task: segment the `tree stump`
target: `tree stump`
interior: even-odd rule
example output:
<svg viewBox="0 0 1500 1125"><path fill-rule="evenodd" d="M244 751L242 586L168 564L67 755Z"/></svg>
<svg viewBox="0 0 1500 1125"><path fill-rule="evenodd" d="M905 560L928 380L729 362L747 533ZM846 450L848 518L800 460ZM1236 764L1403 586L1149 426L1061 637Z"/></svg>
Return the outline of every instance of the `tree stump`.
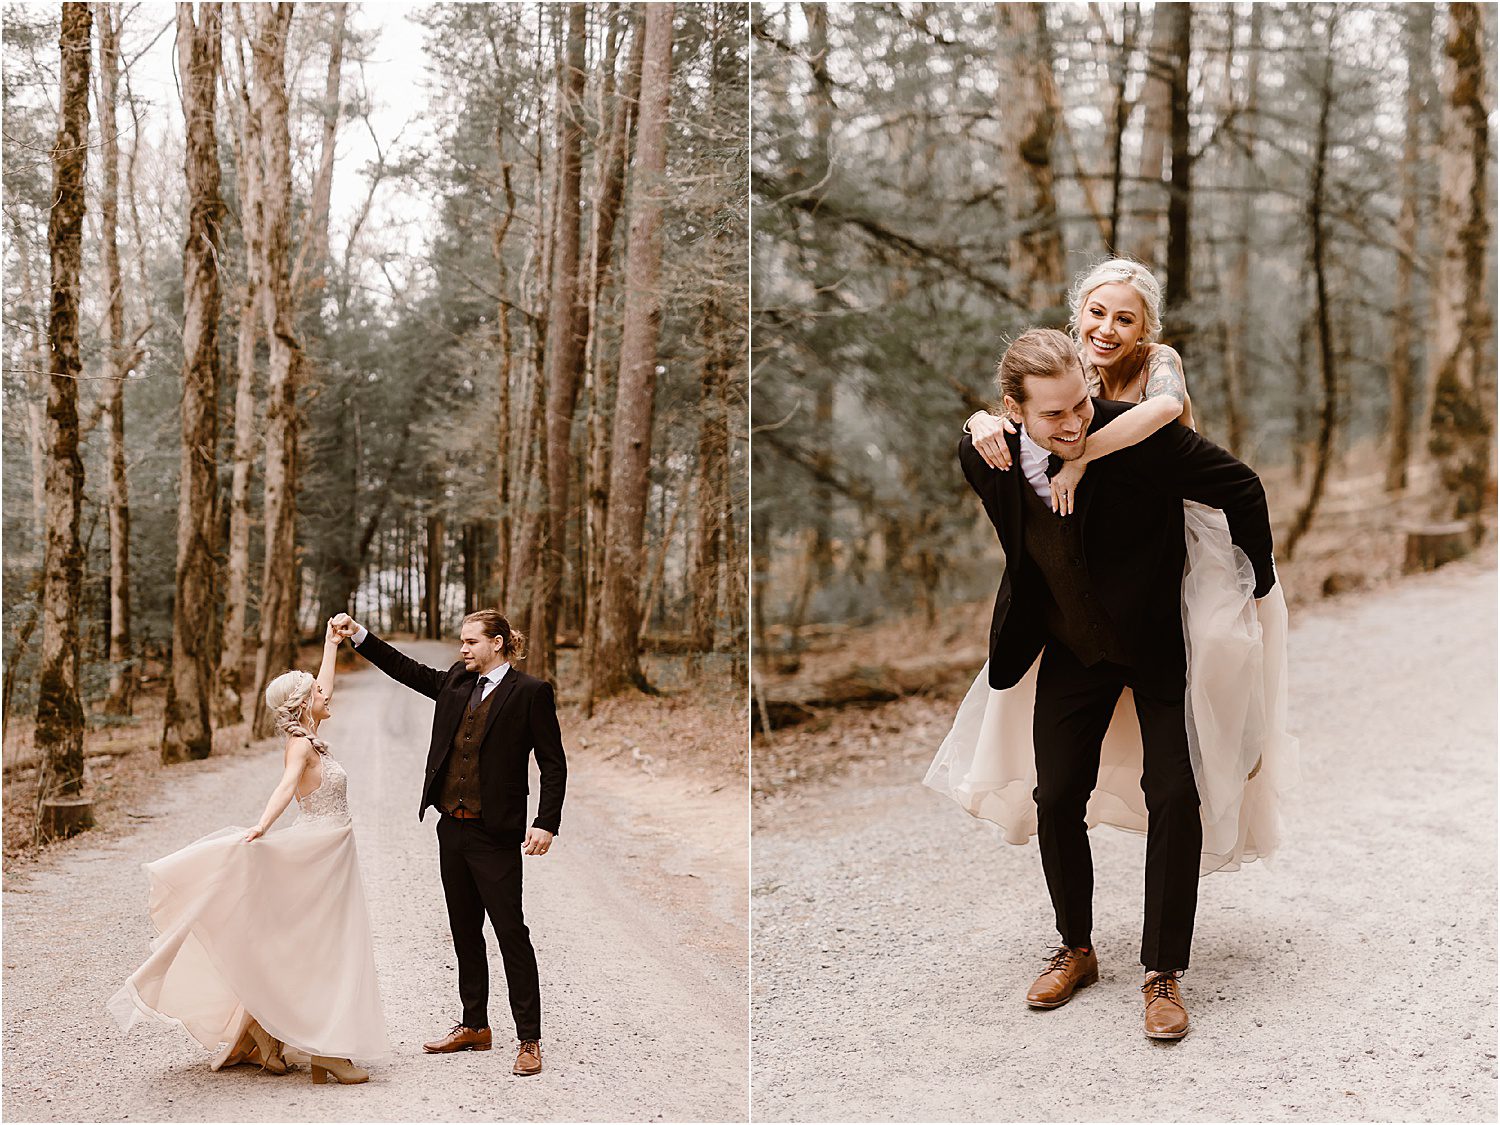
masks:
<svg viewBox="0 0 1500 1125"><path fill-rule="evenodd" d="M71 836L94 826L93 803L90 798L76 797L72 798L58 798L43 800L41 807L41 834L46 839L57 839Z"/></svg>
<svg viewBox="0 0 1500 1125"><path fill-rule="evenodd" d="M1405 558L1403 573L1409 574L1431 570L1466 555L1472 546L1472 531L1468 523L1462 520L1407 528Z"/></svg>

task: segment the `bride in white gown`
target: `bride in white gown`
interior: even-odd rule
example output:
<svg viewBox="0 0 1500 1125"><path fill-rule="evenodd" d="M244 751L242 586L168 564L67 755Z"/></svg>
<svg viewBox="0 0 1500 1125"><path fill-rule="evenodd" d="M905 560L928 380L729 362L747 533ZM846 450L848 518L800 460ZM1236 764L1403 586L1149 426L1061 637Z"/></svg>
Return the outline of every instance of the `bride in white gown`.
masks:
<svg viewBox="0 0 1500 1125"><path fill-rule="evenodd" d="M390 1051L375 970L370 926L347 799L347 774L316 733L320 722L329 716L336 656L342 636L329 627L320 674L287 671L266 687L266 701L287 739L284 774L255 827L224 827L145 867L150 877L149 911L156 934L149 957L111 998L107 1007L125 1030L144 1016L180 1026L215 1054L211 1069L254 1061L271 1074L287 1073L282 1045L310 1056L313 1081L364 1082L369 1074L349 1060L384 1056ZM300 814L288 828L267 831L295 796Z"/></svg>
<svg viewBox="0 0 1500 1125"><path fill-rule="evenodd" d="M1271 856L1281 841L1279 798L1298 778L1298 742L1287 731L1287 610L1280 581L1257 604L1250 561L1232 542L1222 511L1185 502L1187 562L1181 592L1187 650L1187 733L1203 828L1200 874L1238 869L1245 862ZM1083 456L1066 464L1053 479L1053 509L1068 514L1088 463L1141 440L1167 423L1194 425L1179 358L1173 348L1154 342L1160 330L1160 289L1149 269L1126 258L1100 263L1078 280L1070 296L1073 332L1095 396L1142 405L1089 435ZM1037 664L1014 687L1001 691L988 687L988 664L980 669L923 781L953 799L970 815L996 823L1008 843L1025 844L1037 831L1032 723ZM1148 819L1141 784L1141 741L1131 691L1123 691L1102 746L1097 785L1087 807L1086 821L1145 834ZM966 422L977 450L996 468L1010 467L1003 435L1010 425L982 412Z"/></svg>

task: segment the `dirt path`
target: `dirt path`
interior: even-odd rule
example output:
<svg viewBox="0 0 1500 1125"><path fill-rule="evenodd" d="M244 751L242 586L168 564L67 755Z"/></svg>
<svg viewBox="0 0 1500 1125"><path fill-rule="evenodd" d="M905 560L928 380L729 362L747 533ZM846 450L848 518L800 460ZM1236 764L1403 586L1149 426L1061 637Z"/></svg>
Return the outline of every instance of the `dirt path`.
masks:
<svg viewBox="0 0 1500 1125"><path fill-rule="evenodd" d="M1141 1034L1138 951L1143 859L1141 838L1105 829L1093 833L1101 981L1055 1012L1031 1012L1021 999L1055 933L1035 847L1006 846L993 828L918 784L942 730L917 727L901 752L863 760L841 780L792 789L756 807L752 886L754 1118L759 1121L873 1120L1212 1121L1494 1120L1496 1116L1496 575L1492 567L1456 564L1437 573L1300 612L1292 629L1293 727L1301 739L1303 776L1286 809L1286 842L1272 869L1261 863L1201 882L1193 967L1183 982L1194 1030L1178 1044L1153 1043Z"/></svg>
<svg viewBox="0 0 1500 1125"><path fill-rule="evenodd" d="M278 776L281 750L182 766L180 783L140 813L141 829L107 845L73 841L6 886L4 897L4 1098L6 1120L341 1121L743 1119L747 1095L745 806L743 786L715 787L597 759L571 744L569 790L561 833L549 856L526 860L526 911L542 972L545 1071L538 1079L515 1079L499 953L489 932L495 1051L427 1057L419 1045L458 1019L456 973L438 876L433 814L419 824L415 806L431 718L431 703L370 669L340 677L333 716L321 731L347 769L387 1021L395 1052L363 1087L312 1086L306 1068L277 1079L245 1068L210 1074L205 1051L178 1029L154 1025L123 1035L103 1009L104 1001L146 955L152 934L146 912L146 879L139 866L227 823L253 824ZM447 665L451 645L402 646L433 665Z"/></svg>

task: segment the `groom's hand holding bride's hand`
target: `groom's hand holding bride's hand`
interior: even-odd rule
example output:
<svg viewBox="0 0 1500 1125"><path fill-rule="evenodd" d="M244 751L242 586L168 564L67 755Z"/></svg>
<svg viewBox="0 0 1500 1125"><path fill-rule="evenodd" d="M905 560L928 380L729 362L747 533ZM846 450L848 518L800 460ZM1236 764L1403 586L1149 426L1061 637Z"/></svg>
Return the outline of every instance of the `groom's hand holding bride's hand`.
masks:
<svg viewBox="0 0 1500 1125"><path fill-rule="evenodd" d="M530 855L544 855L549 850L554 834L534 826L527 829L523 849L524 853Z"/></svg>
<svg viewBox="0 0 1500 1125"><path fill-rule="evenodd" d="M330 629L337 631L341 638L351 638L359 631L360 627L347 613L339 613L330 619Z"/></svg>

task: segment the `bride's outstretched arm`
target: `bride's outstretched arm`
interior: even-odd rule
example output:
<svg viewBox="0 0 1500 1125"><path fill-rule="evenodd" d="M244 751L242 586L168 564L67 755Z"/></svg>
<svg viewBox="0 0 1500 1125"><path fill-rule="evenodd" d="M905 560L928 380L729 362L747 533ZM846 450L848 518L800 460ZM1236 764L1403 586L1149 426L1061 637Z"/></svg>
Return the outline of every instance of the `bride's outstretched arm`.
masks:
<svg viewBox="0 0 1500 1125"><path fill-rule="evenodd" d="M325 645L319 671L316 678L322 688L327 700L332 701L338 649L344 635L335 628L330 617L325 635Z"/></svg>
<svg viewBox="0 0 1500 1125"><path fill-rule="evenodd" d="M282 778L273 792L257 824L246 833L244 840L248 843L264 834L290 803L302 774L315 752L309 739L297 737L290 740L286 752L286 765Z"/></svg>

